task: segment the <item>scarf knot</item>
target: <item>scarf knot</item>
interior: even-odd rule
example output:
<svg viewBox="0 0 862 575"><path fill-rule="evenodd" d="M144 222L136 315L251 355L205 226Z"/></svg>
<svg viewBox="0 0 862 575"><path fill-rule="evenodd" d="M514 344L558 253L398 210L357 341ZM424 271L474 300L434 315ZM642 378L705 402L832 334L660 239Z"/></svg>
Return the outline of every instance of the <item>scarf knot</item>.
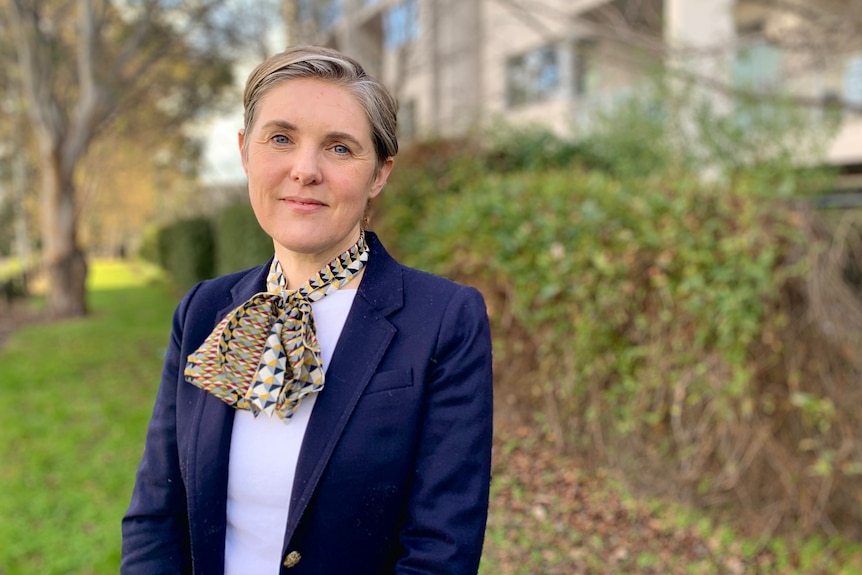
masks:
<svg viewBox="0 0 862 575"><path fill-rule="evenodd" d="M340 288L356 277L368 260L368 249L363 233L355 245L325 266L308 282L296 290L286 290L287 281L276 257L272 261L267 280L267 292L258 293L226 315L199 348L188 357L184 375L186 381L214 395L235 408L250 410L256 416L262 412L271 417L276 415L288 422L305 396L321 391L324 386L324 372L311 304Z"/></svg>

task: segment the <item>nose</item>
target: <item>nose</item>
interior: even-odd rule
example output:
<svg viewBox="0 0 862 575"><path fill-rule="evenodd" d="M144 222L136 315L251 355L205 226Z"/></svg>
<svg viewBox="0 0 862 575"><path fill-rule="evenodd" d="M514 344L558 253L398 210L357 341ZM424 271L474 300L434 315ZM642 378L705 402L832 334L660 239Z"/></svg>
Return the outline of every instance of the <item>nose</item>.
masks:
<svg viewBox="0 0 862 575"><path fill-rule="evenodd" d="M302 185L308 185L320 183L322 175L320 169L318 154L318 150L312 147L299 147L294 156L294 163L291 170L291 178Z"/></svg>

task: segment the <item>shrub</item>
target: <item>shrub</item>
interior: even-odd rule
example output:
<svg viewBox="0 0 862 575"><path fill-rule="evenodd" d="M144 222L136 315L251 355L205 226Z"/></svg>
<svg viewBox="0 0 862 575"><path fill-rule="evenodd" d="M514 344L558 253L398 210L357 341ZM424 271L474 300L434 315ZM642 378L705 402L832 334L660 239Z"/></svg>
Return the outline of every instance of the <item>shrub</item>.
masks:
<svg viewBox="0 0 862 575"><path fill-rule="evenodd" d="M219 211L214 217L216 258L216 269L218 274L224 274L244 269L264 263L273 253L273 243L271 238L261 229L251 208L247 201L241 201L229 205Z"/></svg>
<svg viewBox="0 0 862 575"><path fill-rule="evenodd" d="M160 229L157 240L157 249L160 266L170 274L174 287L180 291L185 291L200 281L214 276L214 242L212 225L209 219L202 217L180 219Z"/></svg>
<svg viewBox="0 0 862 575"><path fill-rule="evenodd" d="M149 225L144 228L137 255L142 259L146 261L157 265L161 265L159 249L159 236L161 228L155 225Z"/></svg>
<svg viewBox="0 0 862 575"><path fill-rule="evenodd" d="M397 238L398 242L388 247L395 253L410 253L415 251L410 245L413 230L421 226L434 205L450 194L458 194L472 186L472 182L482 177L485 171L479 153L479 148L468 140L441 140L418 143L400 152L396 160L396 165L383 192L371 205L371 225L388 237Z"/></svg>
<svg viewBox="0 0 862 575"><path fill-rule="evenodd" d="M848 319L860 316L860 300L841 287L843 309L824 289L841 285L841 270L825 270L824 234L813 215L796 202L767 198L759 186L706 185L683 173L641 180L617 179L593 172L562 170L488 177L474 182L470 193L452 194L432 203L408 243L421 249L409 261L481 287L487 296L497 344L497 388L502 402L526 405L537 412L563 448L588 449L632 471L649 464L665 477L665 486L704 502L741 505L750 515L810 530L840 522L846 526L860 519L859 501L862 445L856 437L861 426L856 388L859 372L848 342L860 342ZM810 314L824 305L830 306L815 323ZM827 331L841 323L840 337Z"/></svg>
<svg viewBox="0 0 862 575"><path fill-rule="evenodd" d="M485 293L494 330L498 406L517 406L521 417L537 417L562 449L581 449L701 503L730 506L755 532L781 525L810 531L857 525L862 517L862 449L858 386L862 362L852 353L862 341L862 302L855 286L862 257L862 232L853 224L828 228L800 199L829 185L829 171L797 169L801 159L809 166L830 127L805 111L750 100L729 103L736 114L720 114L702 104L676 105L661 93L625 103L594 120L592 131L578 143L563 143L549 135L530 131L481 142L437 142L401 157L378 208L384 239L404 261L478 286Z"/></svg>

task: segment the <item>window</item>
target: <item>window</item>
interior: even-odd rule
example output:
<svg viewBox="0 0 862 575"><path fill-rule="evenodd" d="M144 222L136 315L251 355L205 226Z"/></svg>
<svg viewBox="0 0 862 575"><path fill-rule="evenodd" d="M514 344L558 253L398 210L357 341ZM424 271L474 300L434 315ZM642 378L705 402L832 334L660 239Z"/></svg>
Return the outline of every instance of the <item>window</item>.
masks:
<svg viewBox="0 0 862 575"><path fill-rule="evenodd" d="M758 40L740 49L733 66L733 76L734 84L740 88L761 93L774 92L779 90L782 78L783 56L779 47L772 44L765 40Z"/></svg>
<svg viewBox="0 0 862 575"><path fill-rule="evenodd" d="M732 70L732 77L734 86L744 91L760 95L781 93L782 88L783 66L783 54L780 47L763 38L756 37L738 49ZM746 131L758 131L770 128L782 120L780 108L771 98L759 98L752 100L745 98L735 100L735 109L734 122L737 127Z"/></svg>
<svg viewBox="0 0 862 575"><path fill-rule="evenodd" d="M843 98L846 103L853 106L862 107L862 53L851 56L848 60L845 69L843 81Z"/></svg>
<svg viewBox="0 0 862 575"><path fill-rule="evenodd" d="M386 11L384 18L384 41L386 49L392 49L399 48L409 43L417 38L419 33L418 0L404 0Z"/></svg>
<svg viewBox="0 0 862 575"><path fill-rule="evenodd" d="M546 46L521 55L509 58L506 67L506 86L507 102L510 107L549 100L559 91L560 82L559 56L555 46Z"/></svg>
<svg viewBox="0 0 862 575"><path fill-rule="evenodd" d="M416 112L416 101L411 99L405 102L399 107L398 116L398 138L403 141L410 141L417 137Z"/></svg>
<svg viewBox="0 0 862 575"><path fill-rule="evenodd" d="M597 43L593 40L586 39L577 41L575 49L575 71L574 75L575 81L574 91L577 96L584 96L596 93L599 87L599 69L597 63Z"/></svg>

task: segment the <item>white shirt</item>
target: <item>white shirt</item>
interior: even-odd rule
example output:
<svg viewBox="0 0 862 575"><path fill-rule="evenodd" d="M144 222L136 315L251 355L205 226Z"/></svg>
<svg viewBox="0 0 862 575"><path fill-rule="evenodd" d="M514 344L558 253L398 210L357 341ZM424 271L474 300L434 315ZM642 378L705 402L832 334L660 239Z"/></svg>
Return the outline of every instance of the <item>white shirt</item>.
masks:
<svg viewBox="0 0 862 575"><path fill-rule="evenodd" d="M317 395L316 393L305 397L289 422L262 414L255 418L249 410L237 410L233 426L229 460L227 507L227 527L225 549L225 575L278 574L280 570L282 548L295 472L301 445ZM324 372L329 364L357 290L341 289L313 303L312 307Z"/></svg>

